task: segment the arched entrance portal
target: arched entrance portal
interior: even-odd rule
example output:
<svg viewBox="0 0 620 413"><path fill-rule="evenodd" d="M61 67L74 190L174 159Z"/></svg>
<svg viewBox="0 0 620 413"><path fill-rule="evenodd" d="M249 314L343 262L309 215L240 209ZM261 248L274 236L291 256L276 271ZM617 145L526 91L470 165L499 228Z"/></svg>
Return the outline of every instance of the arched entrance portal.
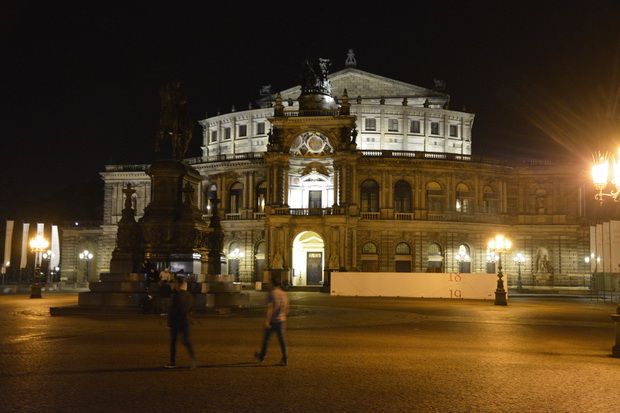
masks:
<svg viewBox="0 0 620 413"><path fill-rule="evenodd" d="M294 239L293 246L293 285L323 285L324 254L324 243L322 237L318 234L312 231L306 231L301 233Z"/></svg>

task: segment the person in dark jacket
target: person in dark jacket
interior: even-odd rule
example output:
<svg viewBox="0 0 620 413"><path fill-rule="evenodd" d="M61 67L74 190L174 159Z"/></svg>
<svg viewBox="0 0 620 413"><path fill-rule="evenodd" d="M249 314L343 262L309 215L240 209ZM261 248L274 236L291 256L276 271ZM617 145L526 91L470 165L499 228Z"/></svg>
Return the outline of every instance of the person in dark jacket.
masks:
<svg viewBox="0 0 620 413"><path fill-rule="evenodd" d="M141 265L140 272L144 274L147 288L148 291L150 291L152 283L156 283L158 280L158 275L155 271L151 262L146 258Z"/></svg>
<svg viewBox="0 0 620 413"><path fill-rule="evenodd" d="M194 353L193 347L190 341L190 324L189 315L193 306L193 296L187 290L187 282L180 278L178 288L173 295L169 313L168 324L170 331L170 363L165 366L167 368L176 368L176 344L178 333L182 334L184 344L187 348L192 362L192 368L196 368L198 363Z"/></svg>

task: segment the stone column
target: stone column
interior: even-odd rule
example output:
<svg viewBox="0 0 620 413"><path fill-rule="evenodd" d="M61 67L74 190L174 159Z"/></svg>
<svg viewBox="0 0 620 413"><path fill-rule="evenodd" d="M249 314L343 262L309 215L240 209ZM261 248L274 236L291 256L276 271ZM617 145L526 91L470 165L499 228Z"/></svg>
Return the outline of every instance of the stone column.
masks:
<svg viewBox="0 0 620 413"><path fill-rule="evenodd" d="M339 186L340 175L341 171L340 170L340 166L339 162L334 162L333 188L333 207L340 205Z"/></svg>
<svg viewBox="0 0 620 413"><path fill-rule="evenodd" d="M288 206L289 183L289 175L290 165L287 158L286 163L284 163L282 167L283 179L283 195L282 199L283 203L284 206Z"/></svg>

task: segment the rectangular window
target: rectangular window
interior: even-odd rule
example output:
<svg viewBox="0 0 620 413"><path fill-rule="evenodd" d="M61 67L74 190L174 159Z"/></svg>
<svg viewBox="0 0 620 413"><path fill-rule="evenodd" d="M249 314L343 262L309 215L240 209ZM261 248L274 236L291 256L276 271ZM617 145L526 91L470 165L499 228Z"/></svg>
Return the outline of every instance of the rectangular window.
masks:
<svg viewBox="0 0 620 413"><path fill-rule="evenodd" d="M458 126L456 125L451 125L449 126L450 136L453 137L458 137Z"/></svg>
<svg viewBox="0 0 620 413"><path fill-rule="evenodd" d="M397 132L398 132L398 120L396 119L389 119L388 127L388 131Z"/></svg>
<svg viewBox="0 0 620 413"><path fill-rule="evenodd" d="M430 133L435 135L439 135L439 123L437 122L431 122L430 127L431 125L431 129Z"/></svg>
<svg viewBox="0 0 620 413"><path fill-rule="evenodd" d="M415 121L411 121L410 128L410 133L420 133L420 121L414 120Z"/></svg>
<svg viewBox="0 0 620 413"><path fill-rule="evenodd" d="M239 128L239 137L243 137L247 136L247 125L240 125Z"/></svg>
<svg viewBox="0 0 620 413"><path fill-rule="evenodd" d="M411 261L403 261L397 260L395 264L395 271L398 272L411 272Z"/></svg>
<svg viewBox="0 0 620 413"><path fill-rule="evenodd" d="M368 131L375 131L376 129L376 119L372 118L369 118L365 119L365 130Z"/></svg>
<svg viewBox="0 0 620 413"><path fill-rule="evenodd" d="M261 123L257 123L257 133L258 135L262 135L265 134L265 123L263 122L259 122Z"/></svg>
<svg viewBox="0 0 620 413"><path fill-rule="evenodd" d="M322 208L322 191L318 190L310 190L309 193L309 208Z"/></svg>
<svg viewBox="0 0 620 413"><path fill-rule="evenodd" d="M231 138L231 129L232 128L228 127L224 129L225 133L223 138L227 140Z"/></svg>
<svg viewBox="0 0 620 413"><path fill-rule="evenodd" d="M212 131L211 134L211 140L209 141L213 142L216 142L217 140L217 131Z"/></svg>

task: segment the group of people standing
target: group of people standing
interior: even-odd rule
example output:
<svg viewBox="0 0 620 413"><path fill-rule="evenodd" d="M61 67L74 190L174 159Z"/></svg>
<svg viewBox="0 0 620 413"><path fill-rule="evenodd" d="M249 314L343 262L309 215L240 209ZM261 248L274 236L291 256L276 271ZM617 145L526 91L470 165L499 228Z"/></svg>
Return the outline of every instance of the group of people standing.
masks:
<svg viewBox="0 0 620 413"><path fill-rule="evenodd" d="M175 278L166 267L156 279L153 275L153 282L159 282L159 287L161 310L161 315L168 315L168 326L170 330L170 362L164 366L168 368L176 368L176 346L177 340L180 334L183 343L187 349L191 360L191 368L197 368L198 360L195 354L193 346L190 340L190 315L194 305L193 295L187 291L188 285L185 277L178 277L176 288L173 290L170 284ZM260 362L264 362L270 337L274 333L278 336L281 352L281 361L277 364L285 367L288 363L288 355L285 337L285 324L289 308L289 301L288 296L282 288L281 283L273 279L266 300L266 314L263 338L260 350L253 355ZM145 260L142 266L143 273L147 275L147 283L152 274L156 274L149 261Z"/></svg>

